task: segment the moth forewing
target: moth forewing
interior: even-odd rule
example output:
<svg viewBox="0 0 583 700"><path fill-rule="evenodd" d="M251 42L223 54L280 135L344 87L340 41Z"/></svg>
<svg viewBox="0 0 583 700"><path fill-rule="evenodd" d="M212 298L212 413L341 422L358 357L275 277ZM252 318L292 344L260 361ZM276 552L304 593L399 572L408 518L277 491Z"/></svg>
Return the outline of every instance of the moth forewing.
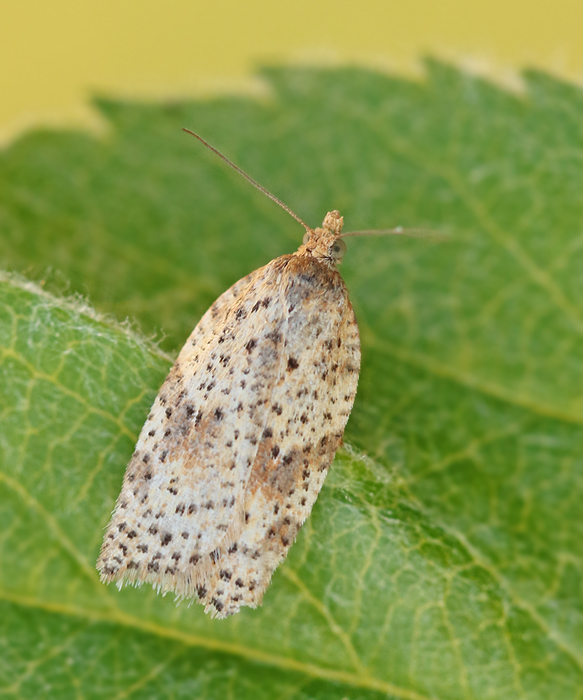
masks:
<svg viewBox="0 0 583 700"><path fill-rule="evenodd" d="M213 304L190 336L154 403L129 464L116 508L107 530L98 565L103 581L149 582L163 592L172 591L182 598L196 597L213 615L224 617L237 612L242 605L259 605L274 570L284 557L312 507L340 442L354 401L360 366L358 329L344 283L336 269L333 245L339 236L343 219L333 211L296 254L280 257L235 284Z"/></svg>
<svg viewBox="0 0 583 700"><path fill-rule="evenodd" d="M215 572L206 585L206 608L223 616L236 612L241 605L255 606L260 603L274 570L283 559L312 508L340 442L354 399L360 364L358 331L344 284L336 271L324 270L317 262L301 263L292 258L282 272L282 313L287 317L281 351L281 374L273 386L261 443L252 467L245 495L245 526L236 542L229 547L223 547ZM314 284L319 292L314 295Z"/></svg>

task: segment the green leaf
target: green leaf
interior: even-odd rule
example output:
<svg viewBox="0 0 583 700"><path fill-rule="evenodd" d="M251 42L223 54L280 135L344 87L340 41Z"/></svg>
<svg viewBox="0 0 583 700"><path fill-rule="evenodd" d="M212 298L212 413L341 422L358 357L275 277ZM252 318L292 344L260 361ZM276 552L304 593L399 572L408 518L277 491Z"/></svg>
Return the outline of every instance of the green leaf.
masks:
<svg viewBox="0 0 583 700"><path fill-rule="evenodd" d="M412 700L580 698L583 685L583 362L583 248L582 91L543 74L525 73L522 92L513 93L435 62L427 62L425 79L415 82L359 69L271 69L263 72L267 96L149 105L100 99L96 104L107 126L102 135L34 131L0 154L0 256L6 267L43 281L42 288L9 273L0 280L0 690L8 698L394 698ZM359 320L364 347L360 388L342 449L310 517L259 608L220 622L204 616L202 609L157 596L149 588L117 590L100 584L93 564L139 428L174 355L206 307L233 281L274 257L297 248L303 233L295 222L179 129L193 127L315 226L332 207L345 214L347 230L421 225L448 234L451 242L431 246L389 238L351 239L343 270ZM146 336L163 330L162 350L112 318L136 318ZM62 292L87 294L99 314L80 301L63 299Z"/></svg>

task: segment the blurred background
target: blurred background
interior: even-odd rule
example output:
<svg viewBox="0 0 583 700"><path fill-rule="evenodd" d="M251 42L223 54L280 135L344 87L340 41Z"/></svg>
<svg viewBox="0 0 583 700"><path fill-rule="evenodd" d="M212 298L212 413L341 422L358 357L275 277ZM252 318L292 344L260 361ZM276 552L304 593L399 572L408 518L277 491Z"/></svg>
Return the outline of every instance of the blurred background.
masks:
<svg viewBox="0 0 583 700"><path fill-rule="evenodd" d="M574 0L440 0L368 0L339 4L331 0L298 0L288 3L253 0L174 1L106 0L96 3L60 0L44 3L0 1L0 85L0 139L4 140L37 123L57 125L90 124L95 117L87 104L87 96L95 92L118 93L125 96L158 97L261 91L261 86L252 79L254 66L265 62L298 61L328 63L352 61L411 74L418 70L418 57L427 53L459 62L512 83L512 69L528 65L577 79L583 74L582 4Z"/></svg>

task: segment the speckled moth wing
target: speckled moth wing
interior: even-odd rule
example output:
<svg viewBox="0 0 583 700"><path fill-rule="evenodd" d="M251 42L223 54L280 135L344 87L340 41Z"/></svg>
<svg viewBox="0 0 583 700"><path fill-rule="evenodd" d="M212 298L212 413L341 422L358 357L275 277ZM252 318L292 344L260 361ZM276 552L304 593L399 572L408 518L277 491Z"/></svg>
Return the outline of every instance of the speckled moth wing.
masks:
<svg viewBox="0 0 583 700"><path fill-rule="evenodd" d="M198 589L201 600L215 616L224 617L238 611L241 605L255 606L260 603L274 570L284 557L313 506L342 437L355 397L360 366L360 349L358 329L344 282L336 271L312 259L290 256L282 258L281 291L285 320L277 349L283 359L284 372L275 381L260 443L245 494L245 528L230 544L221 546L207 581Z"/></svg>
<svg viewBox="0 0 583 700"><path fill-rule="evenodd" d="M126 471L121 492L100 553L98 568L104 581L121 580L149 582L163 590L172 590L181 596L189 597L196 594L196 587L207 578L214 555L223 541L228 545L239 533L244 524L244 494L265 425L271 394L280 374L282 360L277 343L285 320L279 298L279 272L276 260L239 281L210 307L189 338L156 398Z"/></svg>
<svg viewBox="0 0 583 700"><path fill-rule="evenodd" d="M242 605L259 605L272 575L311 510L342 437L354 400L360 366L359 333L345 286L335 267L346 250L341 234L343 220L338 211L328 212L321 228L307 229L303 244L294 255L280 257L235 284L215 302L192 333L158 395L125 474L123 486L97 562L103 581L151 582L159 591L173 591L180 597L197 597L214 616L223 617L237 612Z"/></svg>
<svg viewBox="0 0 583 700"><path fill-rule="evenodd" d="M189 346L194 347L200 344L208 335L214 327L224 322L224 318L230 311L237 300L253 282L257 276L264 274L266 266L247 275L236 282L228 289L222 293L201 318L189 337L182 349L181 354L186 351Z"/></svg>

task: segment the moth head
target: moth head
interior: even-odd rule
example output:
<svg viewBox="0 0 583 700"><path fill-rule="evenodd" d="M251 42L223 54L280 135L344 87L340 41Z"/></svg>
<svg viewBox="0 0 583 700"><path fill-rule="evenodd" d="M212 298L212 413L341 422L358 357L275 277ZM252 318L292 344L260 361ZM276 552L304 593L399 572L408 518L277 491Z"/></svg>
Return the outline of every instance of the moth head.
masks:
<svg viewBox="0 0 583 700"><path fill-rule="evenodd" d="M303 245L300 249L300 252L309 254L318 259L331 265L335 265L340 263L346 251L346 245L341 237L343 218L338 211L332 211L327 214L324 220L321 228L311 229L307 229L303 239Z"/></svg>

